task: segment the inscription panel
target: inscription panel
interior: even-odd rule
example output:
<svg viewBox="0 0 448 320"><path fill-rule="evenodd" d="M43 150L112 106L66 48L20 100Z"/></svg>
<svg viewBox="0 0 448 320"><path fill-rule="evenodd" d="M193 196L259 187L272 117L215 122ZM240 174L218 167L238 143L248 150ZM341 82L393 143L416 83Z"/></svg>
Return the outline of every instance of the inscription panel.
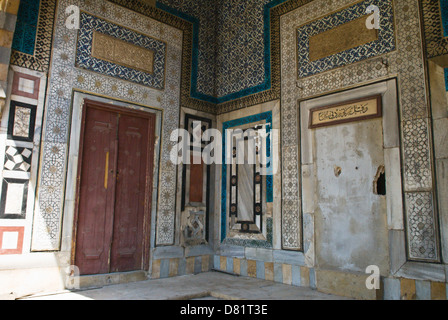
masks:
<svg viewBox="0 0 448 320"><path fill-rule="evenodd" d="M378 31L375 29L366 29L366 21L367 15L360 18L324 32L310 37L310 46L309 51L310 57L310 61L315 61L328 56L363 45L370 42L378 40Z"/></svg>
<svg viewBox="0 0 448 320"><path fill-rule="evenodd" d="M96 58L134 69L150 73L153 73L154 51L137 46L127 42L99 32L94 32L93 34L92 57Z"/></svg>

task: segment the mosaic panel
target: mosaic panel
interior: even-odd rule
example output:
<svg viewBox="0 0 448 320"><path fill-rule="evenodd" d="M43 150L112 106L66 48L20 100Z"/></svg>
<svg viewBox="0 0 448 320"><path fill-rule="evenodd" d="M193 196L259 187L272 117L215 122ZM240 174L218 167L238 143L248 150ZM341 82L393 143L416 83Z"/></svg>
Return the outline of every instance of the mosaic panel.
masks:
<svg viewBox="0 0 448 320"><path fill-rule="evenodd" d="M279 81L278 46L278 29L279 15L272 14L272 9L286 0L269 0L257 1L251 0L210 2L194 1L158 0L157 7L194 23L193 48L193 63L191 77L191 89L188 94L197 99L191 100L191 108L197 108L194 102L198 99L219 105L214 107L218 113L224 113L244 107L278 99L279 95L278 79ZM208 35L204 29L215 30L216 35ZM230 27L218 29L216 25L224 25Z"/></svg>
<svg viewBox="0 0 448 320"><path fill-rule="evenodd" d="M30 172L31 167L32 153L32 149L15 147L11 146L7 146L6 149L5 154L4 169L8 171Z"/></svg>
<svg viewBox="0 0 448 320"><path fill-rule="evenodd" d="M408 254L411 259L420 259L437 262L439 254L438 252L437 235L436 228L437 228L433 205L433 193L405 193L408 223L407 227L408 239Z"/></svg>
<svg viewBox="0 0 448 320"><path fill-rule="evenodd" d="M8 134L7 132L8 139L20 141L33 142L34 138L35 123L36 117L36 111L37 107L35 106L17 102L12 100L10 107L10 113L8 123Z"/></svg>
<svg viewBox="0 0 448 320"><path fill-rule="evenodd" d="M22 0L20 3L19 9L17 17L16 27L12 44L12 49L16 50L25 54L34 55L35 46L36 40L37 28L39 12L40 0Z"/></svg>
<svg viewBox="0 0 448 320"><path fill-rule="evenodd" d="M426 54L428 58L431 58L443 55L448 53L448 45L447 28L444 28L448 20L447 14L447 4L445 0L422 0L421 3L423 13L424 29L424 33L426 45Z"/></svg>
<svg viewBox="0 0 448 320"><path fill-rule="evenodd" d="M29 182L28 180L18 179L4 178L2 185L2 193L0 204L0 219L26 219L27 201Z"/></svg>
<svg viewBox="0 0 448 320"><path fill-rule="evenodd" d="M156 219L156 245L172 245L174 241L174 227L176 183L176 169L169 160L169 152L174 144L170 142L170 133L178 127L179 115L179 98L181 75L180 75L182 56L182 31L172 26L183 26L183 22L154 11L149 12L150 17L143 17L136 13L111 4L107 1L77 1L61 0L58 7L51 73L45 116L42 151L43 157L39 185L37 211L34 217L34 229L32 243L32 251L50 251L59 250L60 246L61 222L65 184L70 122L70 109L73 90L79 90L141 105L149 105L164 110L162 141L160 178L158 194L158 215ZM164 91L156 90L130 82L75 67L77 48L77 31L65 28L65 7L73 4L79 6L81 10L101 19L113 18L115 31L121 30L125 35L127 29L166 42L166 77ZM170 24L164 24L167 20Z"/></svg>
<svg viewBox="0 0 448 320"><path fill-rule="evenodd" d="M119 78L130 81L156 89L164 89L166 44L162 41L151 38L125 28L121 28L113 23L98 18L81 11L80 27L78 39L76 62L77 67ZM137 50L145 52L151 52L152 57L151 61L147 61L147 54L137 55ZM140 68L136 68L136 65L143 66L150 64L152 65L152 72ZM125 62L126 56L131 55L131 53L133 58L141 58L137 61ZM124 57L117 58L116 55L120 56L121 51ZM114 54L113 52L119 50Z"/></svg>
<svg viewBox="0 0 448 320"><path fill-rule="evenodd" d="M300 27L297 31L298 64L298 79L350 64L395 50L395 42L393 22L394 21L392 4L391 0L377 0L375 1L364 1L350 7L319 19ZM339 28L346 27L351 23L366 17L366 8L373 4L379 7L381 14L380 27L376 39L364 44L353 44L354 47L313 59L313 53L315 49L312 45L314 37L320 36L324 33L330 31L334 32ZM344 32L356 35L362 31L356 29L352 30L351 29ZM334 40L330 39L326 39L326 43L333 41L337 44L341 42L336 37ZM360 24L355 24L350 28L358 28ZM365 30L365 22L361 21L361 25ZM359 39L364 41L365 37Z"/></svg>
<svg viewBox="0 0 448 320"><path fill-rule="evenodd" d="M300 146L297 121L298 117L297 101L371 82L392 77L398 75L402 130L404 189L411 192L424 192L431 193L433 189L431 155L431 128L427 120L428 112L424 62L420 24L419 1L411 0L393 1L396 39L396 49L379 57L373 57L356 63L317 74L298 80L296 56L297 48L296 44L297 26L308 24L331 12L337 12L354 5L354 1L346 0L319 0L308 3L292 0L277 7L277 10L285 12L281 19L282 103L282 188L293 200L295 195L300 195L299 185L292 182L300 176L296 146ZM282 238L283 244L288 243L289 234L300 234L300 225L295 218L288 219L297 215L300 205L298 201L284 204L282 211L282 221L291 221L293 225L287 225L288 230L283 230ZM440 260L436 249L434 258L429 258L428 254L415 252L408 258L426 261ZM431 13L438 10L434 8L434 3L438 6L438 1L423 1L423 8ZM432 243L437 243L437 234L429 229L428 234L432 239ZM407 219L409 224L410 213L415 207L407 203L408 212ZM297 238L296 244L296 249L300 251L300 238ZM436 47L428 47L429 52ZM409 197L405 201L411 201Z"/></svg>
<svg viewBox="0 0 448 320"><path fill-rule="evenodd" d="M35 10L39 10L39 18L37 22L37 28L35 33L32 32L27 34L25 33L23 38L21 38L21 25L19 25L16 33L19 32L16 40L17 50L12 49L11 60L11 64L37 71L45 72L49 69L51 54L55 15L57 0L40 0L40 7L39 5L39 1L28 0L30 1L22 1L21 6L22 8L22 3L28 4L23 6L24 21L36 21ZM33 30L27 30L27 32Z"/></svg>
<svg viewBox="0 0 448 320"><path fill-rule="evenodd" d="M32 99L37 100L39 96L40 82L40 78L25 74L17 72L15 72L14 75L12 87L11 94L21 96Z"/></svg>
<svg viewBox="0 0 448 320"><path fill-rule="evenodd" d="M194 90L191 83L192 75L195 71L192 62L195 58L195 50L193 50L194 44L198 42L197 25L197 20L193 17L176 10L174 13L167 7L162 10L149 5L139 0L110 0L109 2L115 3L144 15L148 17L152 17L168 25L176 28L182 30L182 34L178 38L175 36L170 43L178 43L183 48L182 53L181 97L182 105L193 109L214 114L216 113L216 105L202 100L194 99L190 97L191 90ZM188 3L179 0L179 5ZM214 81L206 83L208 87ZM150 28L147 30L155 30ZM162 5L159 2L158 6Z"/></svg>
<svg viewBox="0 0 448 320"><path fill-rule="evenodd" d="M193 25L193 47L191 81L191 91L192 97L207 100L207 98L216 96L215 84L216 74L215 66L216 38L216 11L217 3L205 0L193 1L159 0L156 4L158 8L191 22Z"/></svg>

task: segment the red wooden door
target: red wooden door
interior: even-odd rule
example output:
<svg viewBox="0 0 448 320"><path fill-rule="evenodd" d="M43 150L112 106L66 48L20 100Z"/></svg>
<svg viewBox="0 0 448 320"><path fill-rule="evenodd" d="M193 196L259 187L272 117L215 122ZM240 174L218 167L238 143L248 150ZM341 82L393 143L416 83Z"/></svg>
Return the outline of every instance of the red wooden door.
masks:
<svg viewBox="0 0 448 320"><path fill-rule="evenodd" d="M109 272L109 258L110 244L112 240L114 190L108 186L113 186L113 175L109 172L115 172L113 159L116 157L117 115L106 111L92 108L87 108L85 116L84 137L82 156L82 174L79 184L79 207L76 249L76 264L80 269L82 274L97 274Z"/></svg>
<svg viewBox="0 0 448 320"><path fill-rule="evenodd" d="M149 181L148 168L148 144L150 124L148 119L122 115L120 118L118 131L119 141L119 145L117 171L118 175L116 182L116 197L114 227L114 237L112 245L111 262L111 272L138 270L142 268L143 246L143 229L146 205L146 197L145 192L148 188Z"/></svg>
<svg viewBox="0 0 448 320"><path fill-rule="evenodd" d="M149 234L152 184L154 133L155 123L154 116L147 114L130 114L101 105L86 103L83 119L82 144L79 164L77 220L75 231L76 237L74 264L78 266L82 275L130 271L147 269L149 258Z"/></svg>

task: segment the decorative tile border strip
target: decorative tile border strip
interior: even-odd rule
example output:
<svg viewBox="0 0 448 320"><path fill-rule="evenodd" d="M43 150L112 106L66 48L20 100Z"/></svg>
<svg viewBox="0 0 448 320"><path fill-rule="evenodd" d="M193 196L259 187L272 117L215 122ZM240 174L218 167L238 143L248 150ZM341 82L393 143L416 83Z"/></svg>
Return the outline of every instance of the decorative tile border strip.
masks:
<svg viewBox="0 0 448 320"><path fill-rule="evenodd" d="M448 294L448 284L443 282L427 281L402 278L383 278L384 294L384 299L387 300L447 300Z"/></svg>
<svg viewBox="0 0 448 320"><path fill-rule="evenodd" d="M303 266L277 262L268 262L248 259L222 256L214 256L213 267L216 270L237 275L260 279L300 287L316 289L315 273L313 268L310 268Z"/></svg>
<svg viewBox="0 0 448 320"><path fill-rule="evenodd" d="M159 279L168 278L187 275L197 274L201 273L208 272L212 269L213 265L213 256L207 255L192 257L183 258L159 259L152 261L152 272L149 279Z"/></svg>

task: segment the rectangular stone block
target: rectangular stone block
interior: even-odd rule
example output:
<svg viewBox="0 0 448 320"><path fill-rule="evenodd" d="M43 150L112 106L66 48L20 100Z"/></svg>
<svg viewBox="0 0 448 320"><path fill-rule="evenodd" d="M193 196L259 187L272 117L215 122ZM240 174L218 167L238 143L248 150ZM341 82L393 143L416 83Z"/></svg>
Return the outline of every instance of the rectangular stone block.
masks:
<svg viewBox="0 0 448 320"><path fill-rule="evenodd" d="M415 280L411 279L401 279L401 300L416 300L416 285Z"/></svg>
<svg viewBox="0 0 448 320"><path fill-rule="evenodd" d="M436 282L431 282L431 300L447 300L446 289L446 283Z"/></svg>
<svg viewBox="0 0 448 320"><path fill-rule="evenodd" d="M256 278L257 274L257 265L256 261L252 260L247 260L247 275L250 277Z"/></svg>
<svg viewBox="0 0 448 320"><path fill-rule="evenodd" d="M234 258L233 261L233 273L236 273L234 274L240 275L241 273L241 259L237 258Z"/></svg>
<svg viewBox="0 0 448 320"><path fill-rule="evenodd" d="M283 282L284 284L291 285L292 283L292 272L291 265L287 264L283 264L282 266Z"/></svg>
<svg viewBox="0 0 448 320"><path fill-rule="evenodd" d="M265 265L265 280L270 281L274 281L274 263L270 262L266 262Z"/></svg>
<svg viewBox="0 0 448 320"><path fill-rule="evenodd" d="M368 275L325 270L316 270L315 272L317 289L321 292L331 294L353 298L364 300L376 300L381 298L381 290L369 290L366 286L366 282Z"/></svg>

